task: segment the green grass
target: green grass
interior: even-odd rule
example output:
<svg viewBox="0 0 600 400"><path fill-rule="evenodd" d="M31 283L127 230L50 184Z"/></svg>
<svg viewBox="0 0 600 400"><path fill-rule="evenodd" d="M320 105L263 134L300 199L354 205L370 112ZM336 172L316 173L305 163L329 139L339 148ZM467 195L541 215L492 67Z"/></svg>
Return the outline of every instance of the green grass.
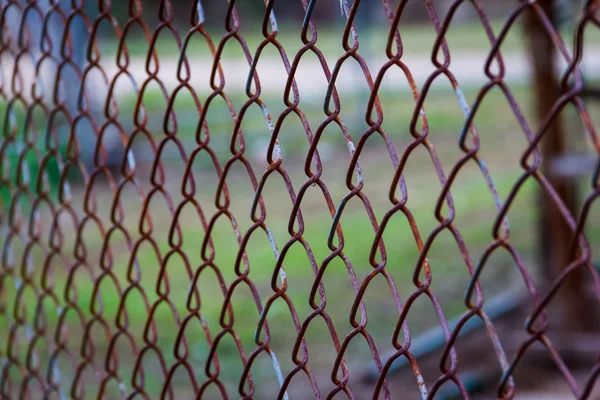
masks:
<svg viewBox="0 0 600 400"><path fill-rule="evenodd" d="M468 170L453 190L458 215L456 223L475 260L485 245L491 242L490 211L493 207L489 193L478 182L476 171ZM434 272L434 281L449 316L464 312L461 293L466 283L466 269L449 235L442 235L432 249L429 259ZM414 242L402 217L398 215L387 229L384 237L388 253L388 266L404 299L414 288L410 279L417 253ZM344 252L356 268L359 282L370 270L365 258L370 246L372 229L361 208L349 207L341 221L346 243ZM398 317L390 293L383 282L375 280L365 299L370 318L368 327L383 353L389 348L390 328ZM328 302L326 307L342 337L350 330L347 319L353 291L342 264L337 260L330 265L324 279ZM142 344L142 329L150 314L138 294L120 297L112 283L107 279L101 286L102 316L113 325L122 301L129 315L129 332ZM288 280L288 292L301 319L305 318L310 310L307 294L314 277L304 252L296 245L287 256L284 265ZM528 261L534 256L532 238L535 218L533 203L534 185L530 184L521 192L510 216L513 244L521 249L521 255ZM308 196L302 207L305 215L306 232L304 237L311 245L319 266L328 253L325 242L331 219L318 196ZM263 302L272 294L269 284L275 259L263 232L257 232L248 249L250 270L249 277L255 284ZM292 366L287 357L295 332L286 308L279 301L267 316L272 332L271 344L285 371ZM228 286L235 279L234 264L237 250L231 225L221 217L211 235L215 245L217 264ZM233 300L236 321L233 327L248 352L252 349L258 314L247 289L239 288ZM207 270L197 287L202 303L201 312L213 335L218 332L223 296L213 275ZM267 221L280 247L290 238L285 230L287 211L275 202L288 202L280 185L268 187L264 194L267 205ZM185 304L190 288L190 281L181 259L175 258L166 264L170 287L169 297L182 318L186 314ZM201 262L199 245L206 235L194 212L187 211L181 221L183 241L182 246L194 271ZM149 246L143 246L137 254L142 287L151 305L159 299L156 290L160 262ZM174 337L178 330L171 310L163 304L152 317L159 331L157 346L162 349L168 366L174 362ZM318 372L321 364L326 372L334 354L323 323L315 323L307 337L313 368ZM421 187L419 198L408 203L423 235L427 235L435 224L431 210L440 184ZM166 239L168 229L173 222L171 215L157 198L150 209L154 225L152 237L157 243L162 259L171 248ZM222 366L222 377L232 396L236 393L234 377L240 374L239 357L231 339L219 345L218 355ZM243 178L235 176L229 187L235 196L232 208L243 235L249 225L249 206L253 193L249 186L235 182ZM114 259L111 270L123 290L128 285L127 272L130 256L120 234L109 240ZM80 268L75 282L79 296L75 302L86 318L90 318L90 305L94 288L93 280ZM192 340L189 360L201 372L208 353L208 345L201 331L191 324L188 339ZM502 258L491 262L482 280L488 289L497 291L499 283L492 280L514 274L514 266ZM91 228L84 231L83 238L94 275L100 277L99 260L102 244L101 236ZM126 215L124 226L135 240L141 238L137 227L141 212L134 198L124 197ZM436 323L425 301L415 306L421 318L411 320L414 335ZM71 350L77 353L84 328L71 310L67 319ZM264 359L253 370L261 391L274 386L272 368ZM199 169L198 176L207 178L196 198L209 213L214 195L214 183ZM14 310L15 286L14 277L3 280L3 317ZM494 162L499 193L506 193L517 179L514 171L505 172ZM54 291L61 299L67 287L65 270L58 259L53 270ZM26 321L33 325L33 308L38 299L32 290L26 290L22 304L28 311ZM124 341L118 345L124 376L132 371L130 351ZM147 389L154 394L163 380L151 362L144 362L153 377ZM45 310L48 326L55 326L59 312L48 304ZM72 260L73 244L65 222L66 241L63 245L66 257ZM370 357L364 345L348 356L350 362ZM95 336L95 350L100 363L108 343ZM99 192L100 216L111 201L110 192ZM380 213L389 207L384 197L374 196L372 205ZM40 286L41 257L33 260L35 286ZM431 172L419 173L406 177L432 183L434 176ZM332 193L344 193L344 187L335 181L327 181ZM63 370L63 382L67 388L72 376ZM378 188L379 182L366 180L366 188ZM382 163L372 161L364 166L366 171ZM3 332L8 332L7 318L1 318ZM15 243L18 266L23 254ZM354 374L361 370L352 363ZM81 197L75 193L75 205ZM95 387L92 382L88 389L93 391ZM313 195L318 188L311 188Z"/></svg>
<svg viewBox="0 0 600 400"><path fill-rule="evenodd" d="M525 145L523 133L500 91L492 91L484 100L475 120L482 142L481 154L491 171L501 197L505 199L520 173L519 155ZM137 267L130 267L131 252L120 233L114 233L108 244L114 256L110 270L123 291L131 285L129 268L140 273L140 284L149 303L157 305L164 283L158 279L161 262L171 249L167 236L174 219L160 198L153 199L150 211L154 226L151 236L159 251L158 259L147 240L136 254ZM457 214L456 224L475 261L492 239L491 228L495 213L492 198L473 162L469 164L452 188ZM448 174L462 153L456 148L464 120L453 91L443 85L433 87L425 102L431 139ZM464 312L462 295L468 280L465 264L447 231L436 240L428 257L433 269L434 291L439 291L448 317ZM421 149L411 157L405 171L409 192L409 207L424 238L434 229L433 207L441 189L428 155ZM62 221L64 262L57 258L51 268L54 293L62 300L61 310L46 303L47 325L55 326L61 312L66 313L70 338L76 338L69 349L77 354L85 327L65 304L65 297L74 295L66 280L74 263L76 229L66 218ZM397 283L403 300L413 291L412 274L418 253L405 218L399 212L386 229L387 267ZM341 220L345 241L344 252L354 267L360 283L371 269L367 259L374 233L364 210L356 199L346 209ZM391 206L387 200L392 167L380 140L371 138L360 163L365 174L365 188L379 221ZM92 316L90 309L99 307L92 297L96 281L102 276L100 257L104 243L102 235L90 224L81 234L94 280L84 266L76 267L75 279L78 296L72 301L88 320ZM143 329L150 313L136 291L122 298L107 275L103 278L99 291L103 318L114 326L120 306L128 312L130 332L139 343L143 343ZM390 346L391 328L399 316L384 280L375 279L365 298L369 319L368 327L383 355ZM352 329L347 319L354 292L344 264L337 258L327 269L324 279L328 311L342 337ZM318 187L311 187L302 205L306 227L304 237L311 246L318 267L330 253L326 241L332 220ZM535 184L530 183L520 192L509 216L513 243L528 262L534 258ZM399 153L412 139L407 129L416 103L406 92L381 89L380 98L384 108L384 126ZM296 243L283 263L288 279L287 291L301 320L311 312L307 296L315 277L304 250ZM248 247L249 273L263 304L272 294L270 282L276 260L263 231L254 233ZM267 223L280 248L291 238L286 228L291 203L280 179L273 175L263 194L267 208ZM341 133L328 129L321 141L335 149L329 161L324 161L324 178L336 206L347 191L343 179L349 157ZM271 343L286 373L292 365L288 355L296 333L285 304L279 299L266 317L272 331ZM235 279L234 266L238 249L230 222L221 215L211 234L216 253L215 261L228 288ZM249 355L251 351L259 313L248 290L241 285L234 296L235 330ZM201 312L213 336L222 329L219 322L224 297L214 274L207 269L196 287L202 301ZM281 139L285 157L284 166L290 173L296 191L305 179L300 162L308 144L300 125L284 126ZM232 196L231 208L243 236L251 224L249 212L254 192L238 164L227 180ZM25 244L14 238L9 247L15 251L15 270L2 278L2 306L0 332L8 332L8 318L17 309L14 301L19 283L24 281L21 270ZM177 255L165 264L170 286L168 297L181 317L185 317L191 280L182 259ZM188 209L180 220L183 240L182 247L193 273L203 261L199 249L206 233L194 211ZM222 105L215 102L208 111L208 124L213 136L211 142L221 161L228 157L228 142L234 124ZM324 323L314 323L306 337L315 370L327 372L335 355ZM158 343L169 365L174 362L174 338L178 330L171 310L164 301L151 318L159 327ZM364 120L366 93L342 94L342 116L355 140L367 129ZM195 166L197 198L209 217L214 214L215 175L205 155ZM190 154L199 117L190 96L177 99L179 129L176 134ZM233 378L240 375L239 356L232 340L224 340L217 353L223 369L222 376L232 396L237 392ZM514 273L514 264L504 255L494 257L482 279L491 293L502 288ZM150 119L148 125L157 141L161 138L166 101L155 91L147 91L142 100ZM40 287L44 255L36 250L32 256L33 284L24 286L22 305L28 309L26 320L32 327L37 296L30 287ZM265 121L255 104L242 125L247 146L269 136ZM126 217L123 226L135 241L143 236L138 227L141 211L138 199L128 190L122 199ZM189 336L194 343L189 357L197 371L202 371L210 346L197 326ZM414 335L436 324L430 305L421 300L415 306L422 316L409 321ZM98 217L108 229L111 225L108 209L114 200L108 187L97 186ZM321 104L301 99L300 106L314 130L325 118ZM166 165L170 173L167 184L176 206L180 200L181 162ZM260 389L276 387L268 361L260 360L253 372L259 382L270 382ZM529 90L518 86L512 90L528 120L532 121ZM281 99L267 93L261 97L276 117L283 106ZM134 97L119 98L121 116L132 116ZM366 346L356 346L356 352L347 356L350 363L370 358ZM107 339L95 338L98 363L108 347ZM73 208L82 215L82 191L74 189ZM125 355L121 358L127 376L133 369L132 358ZM160 388L160 375L150 362L148 369L157 374L150 384ZM471 104L477 91L467 87L462 91ZM247 99L241 96L231 96L237 110ZM117 343L118 351L128 355L130 350L125 342ZM51 240L45 230L44 247ZM65 374L65 388L73 377ZM591 231L593 238L600 232Z"/></svg>
<svg viewBox="0 0 600 400"><path fill-rule="evenodd" d="M428 122L435 138L443 138L447 140L457 139L465 120L453 91L441 81L432 87L424 104ZM384 111L383 128L393 137L401 137L408 139L408 127L415 109L415 101L407 92L382 88L378 94ZM487 94L475 120L478 130L484 133L503 130L514 125L514 118L508 109L505 96L498 90L493 90ZM356 93L341 92L342 99L340 117L346 124L355 142L368 128L365 118L366 103L370 93L363 91ZM212 143L222 148L228 147L229 137L234 128L233 120L221 99L217 98L209 105L206 118L211 136ZM195 139L200 114L191 95L178 95L176 102L177 137L186 143ZM241 127L248 147L258 140L266 140L270 137L267 125L258 105L253 103L243 120ZM162 93L155 90L147 90L142 96L142 103L148 115L148 127L161 131L166 115L166 101ZM293 154L296 148L305 146L306 136L297 131L303 130L295 114L290 114L285 121L278 139L285 152ZM326 118L322 103L301 96L299 107L311 125L313 133ZM279 114L285 107L281 97L267 92L260 97L268 108L275 123ZM512 92L524 112L529 116L530 93L526 87L517 86ZM121 115L132 115L135 111L130 107L136 100L135 96L120 98ZM337 133L324 134L321 141L337 146L345 145L343 136ZM234 94L229 96L237 112L249 98ZM468 86L462 89L468 102L472 103L477 95L477 89ZM507 119L495 118L494 114L500 107L507 115ZM203 93L199 93L202 107L205 107ZM131 122L124 118L124 123L127 127ZM377 119L374 110L372 118ZM291 129L293 134L287 133Z"/></svg>
<svg viewBox="0 0 600 400"><path fill-rule="evenodd" d="M489 52L491 45L480 22L453 23L445 36L451 51L460 52ZM432 24L413 24L402 22L399 28L405 55L429 55L438 36ZM373 24L358 28L360 46L359 50L363 55L374 53L384 55L389 29L389 24ZM316 46L328 57L338 57L343 54L342 39L343 26L341 22L317 27L318 36ZM279 26L277 39L284 47L290 58L303 46L300 35L301 21L283 21ZM165 30L156 38L155 49L159 56L176 56L181 53L171 32ZM260 26L249 26L242 24L240 31L252 55L264 39ZM196 33L189 43L185 54L192 58L212 58L205 40L200 34ZM149 45L143 34L129 36L125 43L131 57L147 57ZM518 52L523 50L522 32L517 29L507 36L501 48L502 52ZM237 41L233 38L225 45L222 57L226 59L238 58L243 54ZM118 43L113 40L105 40L102 46L102 53L108 55L117 55ZM225 33L222 27L207 27L216 48ZM497 36L500 32L504 21L491 21L492 29ZM180 34L182 42L187 32L182 30Z"/></svg>
<svg viewBox="0 0 600 400"><path fill-rule="evenodd" d="M473 186L468 178L456 187L456 209L461 210L459 227L471 249L481 249L491 241L490 225L469 222L492 209L490 195L480 186ZM402 217L398 215L387 229L384 237L388 253L388 268L395 278L404 299L414 288L410 278L417 252L414 243ZM373 233L368 220L359 208L349 206L341 221L346 243L344 252L356 268L359 281L363 279L370 269L365 260ZM390 328L398 317L390 294L383 281L375 280L365 299L370 317L368 328L383 351L389 346ZM347 319L353 291L343 265L337 260L330 265L324 281L328 300L326 310L333 316L336 327L343 337L350 329ZM293 300L300 318L305 318L309 311L307 294L314 276L303 251L296 245L283 262L288 279L287 293ZM142 328L148 317L147 309L138 296L119 297L112 283L105 281L101 286L102 314L107 321L115 321L119 305L123 302L129 314L129 324L132 335L141 342ZM311 245L319 266L329 252L325 242L331 219L319 196L308 196L303 205L306 228L305 238ZM275 259L263 232L257 232L248 248L250 267L249 278L256 284L263 303L272 294L269 284ZM437 283L454 275L462 277L457 282L465 283L465 267L451 239L446 235L438 240L429 257ZM292 365L287 357L295 331L286 308L279 301L270 312L267 319L272 329L271 346L277 353L285 373ZM216 247L216 262L228 286L236 278L233 269L237 250L230 225L222 217L211 235ZM233 327L249 352L252 348L258 314L248 291L240 288L233 300L236 321ZM201 312L213 335L220 330L218 321L223 297L214 277L207 270L198 287L202 302ZM285 195L280 185L267 187L264 194L267 205L267 221L280 247L290 238L286 231L287 210L273 201L284 201ZM532 186L527 186L512 217L516 245L526 246L525 257L531 252L529 231L534 217L531 213ZM171 288L168 296L180 314L185 315L185 303L191 285L181 259L173 259L166 266ZM156 291L159 262L151 249L147 246L141 248L137 258L141 274L141 284L151 305L159 300ZM194 270L200 263L199 248L205 233L192 211L182 219L183 247ZM168 364L173 363L173 338L177 331L170 308L160 306L153 319L159 329L158 346L163 350ZM317 371L320 365L330 365L333 349L328 343L328 334L323 323L315 323L307 336L313 362ZM237 183L242 178L234 174L230 186L234 197L231 211L237 216L242 235L250 224L248 206L253 194L249 186ZM433 228L432 205L440 184L421 188L420 197L431 200L408 202L424 236ZM170 249L166 237L172 218L157 198L151 210L154 226L153 236L163 258ZM229 339L221 344L218 354L223 368L222 375L232 396L236 393L235 382L229 379L239 374L238 354ZM116 234L109 243L114 255L112 270L123 289L128 284L126 274L130 255L120 236ZM77 306L88 319L94 283L80 267L76 282L78 294ZM102 273L97 266L102 244L100 235L90 228L83 233L89 262L96 277ZM136 227L141 213L133 198L127 197L124 203L126 214L125 226L135 239L141 237ZM200 331L195 330L191 334L196 347L190 354L191 363L200 371L207 354L208 346ZM215 184L201 168L197 175L207 177L197 199L208 211L214 195ZM453 291L452 295L443 296L446 311L452 316L464 310L460 294ZM68 320L70 335L74 340L71 349L78 352L79 335L84 329L71 310ZM55 291L61 298L66 289L66 272L57 261L54 273ZM8 277L3 283L6 311L16 307L11 301L15 296L14 282ZM253 371L258 382L272 379L272 369L260 361ZM37 299L32 291L26 291L23 303L29 311L26 320L33 324L32 308ZM502 175L497 183L500 192L505 192L514 184L515 175ZM435 324L435 319L412 320L413 333L417 333ZM99 192L100 216L110 202L110 192ZM384 197L372 197L375 209L381 212L389 207ZM368 359L369 354L362 345L356 354L349 354L349 360ZM57 312L48 307L45 311L49 327L56 324ZM329 180L328 184L333 194L346 192L342 184ZM415 173L414 178L432 182L434 177L431 172ZM382 163L372 159L364 165L365 171L371 171ZM67 257L72 251L71 232L63 246ZM108 343L95 341L97 354L102 354ZM41 259L36 259L35 281L38 286ZM418 307L423 316L432 317L424 302ZM121 359L126 372L133 369L125 355ZM379 181L367 181L367 188L379 189ZM160 376L156 375L149 388L154 384L160 386ZM123 341L119 351L130 354ZM495 263L493 267L503 269L509 267ZM63 372L66 386L70 377ZM313 195L318 188L310 188ZM472 170L466 176L475 176Z"/></svg>
<svg viewBox="0 0 600 400"><path fill-rule="evenodd" d="M66 216L62 221L64 261L56 258L51 266L43 267L44 254L36 248L32 255L33 283L22 286L21 303L28 311L24 321L34 326L34 308L39 298L31 288L41 286L41 269L50 268L54 293L62 300L60 310L47 301L44 311L48 326L56 326L60 313L65 313L70 341L69 349L78 355L86 326L80 322L73 308L65 305L68 296L89 321L94 307L114 327L120 307L128 313L128 330L140 345L144 342L143 329L150 316L138 290L122 297L108 275L100 279L99 302L92 297L96 282L103 276L100 259L105 239L90 223L81 234L91 272L82 265L74 270L77 298L66 280L75 263L75 228ZM188 258L190 273L179 255L164 261L171 248L167 236L174 219L162 199L153 198L150 210L154 228L150 236L160 252L158 258L147 239L135 256L136 266L130 266L131 251L118 231L108 241L113 257L110 269L123 294L135 273L140 273L140 284L150 305L159 304L160 292L165 293L164 281L159 281L161 263L165 263L170 289L167 296L181 319L187 315L186 304L191 288L191 276L203 261L199 250L206 233L196 213L188 208L179 220L182 231L182 250ZM489 166L501 197L505 199L520 173L518 158L526 141L501 92L492 92L485 100L475 121L483 143L480 153ZM474 163L469 163L452 188L457 212L456 223L475 263L483 250L492 240L491 227L496 213L493 201ZM438 294L449 317L465 312L462 295L468 281L465 263L448 231L436 239L428 258L433 268L433 289ZM452 90L441 87L433 89L425 103L430 129L429 138L437 149L447 174L461 155L456 143L464 121ZM437 224L432 213L441 187L427 154L422 148L411 157L406 169L410 209L425 240ZM414 289L412 274L418 253L405 218L400 213L394 216L384 235L388 267L404 300ZM356 271L359 283L371 270L367 257L375 234L361 204L355 199L347 206L340 223L345 237L344 252ZM391 206L386 198L392 169L381 142L371 138L360 163L365 175L365 189L379 221ZM390 334L398 314L384 279L373 280L365 298L369 321L367 326L383 355L390 349ZM342 338L352 329L347 319L355 292L341 259L334 259L323 278L327 297L327 310ZM536 185L531 182L521 191L509 215L512 241L529 265L534 256L535 195ZM331 251L325 244L332 220L318 187L311 187L302 205L306 228L305 235L319 267ZM286 294L291 298L301 321L311 312L307 297L315 276L303 248L294 244L283 263L288 279ZM255 232L248 246L249 274L263 305L272 294L270 282L276 260L264 232ZM399 152L412 140L407 128L415 103L408 95L382 90L381 97L385 114L384 125ZM290 238L286 225L292 203L280 179L273 174L263 193L267 208L267 223L280 249ZM287 306L279 299L266 316L271 330L271 346L277 354L284 374L293 366L288 356L296 334ZM235 260L238 249L230 222L222 215L210 235L216 251L215 261L228 288L235 279ZM248 355L256 345L253 340L259 315L249 290L242 284L231 299L235 315L234 328ZM332 158L324 163L324 178L336 206L347 191L343 179L348 158L340 133L328 130L322 140L335 148ZM3 275L0 332L7 332L15 312L17 288L24 282L21 268L25 244L17 238L9 246L15 251L15 271ZM201 299L201 313L213 336L223 328L219 322L224 296L215 275L206 269L196 287ZM311 362L323 385L335 354L325 323L315 321L307 334ZM231 210L243 235L251 225L249 212L254 192L238 164L227 180L232 196ZM175 362L174 341L178 328L171 309L163 300L151 318L158 328L157 346L163 351L168 366ZM284 167L289 171L296 190L306 179L294 153L307 151L303 132L288 129L282 139L285 155ZM516 268L504 254L493 257L481 281L491 294L509 285ZM237 393L235 378L241 373L241 363L233 341L229 337L218 346L221 374L231 396ZM214 214L215 176L205 156L195 167L198 200L209 217ZM209 126L215 138L211 139L221 161L227 158L227 142L233 126L227 114L216 106L214 113L209 110ZM178 136L190 152L198 115L187 97L179 99L176 107L190 117L180 117ZM143 238L138 226L141 214L139 201L129 190L121 198L126 217L122 224L134 241ZM200 328L191 324L189 359L201 379L209 347ZM355 140L365 131L364 103L347 101L342 106L342 116ZM437 324L430 305L421 298L408 320L414 335ZM154 92L147 92L143 99L157 141L160 137L165 102ZM269 135L263 117L255 109L243 126L247 145ZM269 361L261 357L253 371L259 389L267 392L277 386ZM97 186L98 218L109 228L113 191ZM176 206L180 200L181 163L167 164L170 174L166 184ZM359 363L370 358L367 347L357 343L348 357L352 373L360 373ZM129 346L122 340L117 343L124 375L130 377L134 367ZM314 129L325 117L319 104L300 103ZM163 381L155 363L145 360L146 371L151 371L150 391L157 391ZM513 92L530 119L528 89L518 88ZM102 362L109 341L94 335L97 362ZM133 98L121 98L121 115L131 115ZM82 191L74 189L73 208L82 215ZM73 376L63 371L63 387L68 388ZM264 102L281 106L281 100L265 95ZM466 87L465 95L470 103L477 93ZM243 97L231 98L237 108L245 101ZM44 235L44 247L51 238ZM24 346L17 351L24 358ZM49 359L41 354L41 363Z"/></svg>

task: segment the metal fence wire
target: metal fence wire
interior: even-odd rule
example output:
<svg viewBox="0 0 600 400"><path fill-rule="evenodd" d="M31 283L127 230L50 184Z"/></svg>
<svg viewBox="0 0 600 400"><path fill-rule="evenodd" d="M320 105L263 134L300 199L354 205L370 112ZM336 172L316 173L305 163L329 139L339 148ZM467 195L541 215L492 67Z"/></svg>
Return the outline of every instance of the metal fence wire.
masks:
<svg viewBox="0 0 600 400"><path fill-rule="evenodd" d="M408 1L265 0L259 17L237 1L186 1L187 28L181 29L182 2L135 0L0 0L0 84L2 134L0 144L0 397L8 399L109 398L441 398L454 395L468 399L480 385L499 398L512 398L530 383L557 382L575 398L590 398L600 371L600 341L597 334L600 276L594 265L593 242L600 220L594 207L600 194L600 146L591 90L581 71L585 57L598 58L600 48L584 38L600 31L600 3L592 0L580 4L573 29L559 33L552 1L515 1L499 22L486 17L487 2L455 0L442 13L434 0L419 0L433 36L427 47L426 69L410 62L412 41L423 39L409 33ZM481 61L472 67L482 74L474 90L459 87L460 63L469 45L450 45L449 38L464 8L473 15L485 44ZM471 199L468 185L456 183L465 177L482 182L492 208L475 218L489 222L472 239L485 244L479 252L468 247L473 235L459 223L461 199ZM508 77L516 64L503 50L517 30L526 32L534 92L524 100ZM427 106L440 94L432 88L442 81L451 92L452 116L461 118L449 141L440 139ZM553 165L576 135L586 144L590 162L585 182ZM486 138L493 147L517 137L511 150L518 173L507 185L493 179L495 168L509 165L503 154L493 149L499 161L483 161ZM496 92L516 124L498 137L484 134L495 111L480 117L490 95ZM516 277L503 308L494 308L494 299L483 283L487 275ZM539 235L517 227L532 214L543 222ZM434 206L425 214L412 202L420 187ZM384 10L376 28L358 21L369 9ZM362 29L377 29L385 34L359 48ZM444 237L449 238L452 249L434 261L432 251ZM326 7L337 7L331 24L317 15ZM277 20L277 12L289 7L301 17ZM444 259L458 254L459 264L443 269ZM341 82L350 63L357 72L349 82ZM461 292L460 300L449 305L447 291ZM409 244L413 255L390 256ZM531 184L540 195L537 201L525 194ZM371 298L385 298L387 306L370 305ZM506 257L502 269L493 261L500 252ZM423 214L433 221L429 230L419 221ZM576 120L577 128L563 129L566 119ZM533 375L533 364L545 366L541 375ZM295 46L283 45L285 29ZM404 107L392 105L404 92ZM576 170L588 161L576 156ZM438 349L423 351L438 338ZM386 176L376 160L386 160ZM268 85L279 90L269 98ZM367 223L352 222L356 214ZM531 257L532 247L542 258Z"/></svg>

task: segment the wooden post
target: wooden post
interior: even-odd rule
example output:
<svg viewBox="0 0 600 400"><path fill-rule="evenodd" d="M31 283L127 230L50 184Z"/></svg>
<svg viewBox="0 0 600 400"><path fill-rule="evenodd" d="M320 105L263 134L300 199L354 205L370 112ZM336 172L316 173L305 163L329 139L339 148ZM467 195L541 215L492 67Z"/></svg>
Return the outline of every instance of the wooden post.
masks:
<svg viewBox="0 0 600 400"><path fill-rule="evenodd" d="M533 9L527 11L525 22L525 30L528 42L528 49L533 69L532 83L534 87L534 102L538 124L548 116L561 93L556 74L555 54L556 50L551 35L546 30ZM542 269L542 277L550 284L573 259L571 252L572 232L551 198L545 193L540 193L539 224L539 235L540 265ZM551 173L553 161L565 156L567 149L567 145L563 125L563 118L559 115L544 133L540 146L542 157L542 171L567 207L576 215L577 205L577 186L572 178ZM586 312L587 305L585 291L585 273L580 269L568 277L563 283L557 294L560 305L560 314L550 320L571 331L590 330L594 320ZM552 21L556 21L552 0L539 0L538 3Z"/></svg>

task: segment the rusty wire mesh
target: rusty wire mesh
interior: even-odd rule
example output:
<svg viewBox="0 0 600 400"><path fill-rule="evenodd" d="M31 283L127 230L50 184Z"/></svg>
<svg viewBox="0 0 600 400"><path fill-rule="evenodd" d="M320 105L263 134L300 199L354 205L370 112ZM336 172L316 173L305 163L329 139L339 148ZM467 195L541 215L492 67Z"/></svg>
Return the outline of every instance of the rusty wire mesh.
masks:
<svg viewBox="0 0 600 400"><path fill-rule="evenodd" d="M108 0L37 1L5 0L0 2L2 78L1 202L0 333L0 393L2 398L159 398L286 398L295 384L315 398L349 397L402 398L394 387L393 362L405 358L421 397L430 399L446 385L455 385L466 399L469 391L460 375L459 360L477 356L477 347L460 356L454 347L463 327L480 318L494 354L496 396L513 397L519 365L534 345L542 345L574 397L588 397L600 372L597 356L584 379L576 378L550 338L546 309L570 274L586 269L585 289L593 293L588 312L598 307L600 281L586 236L599 189L600 142L582 96L583 81L579 66L585 51L584 34L600 27L600 3L588 0L571 38L574 47L565 44L540 4L534 1L515 2L499 30L492 27L479 1L454 1L443 19L430 0L422 1L436 34L426 79L418 85L405 61L401 19L407 2L380 1L387 18L387 42L358 51L360 30L354 19L363 11L358 0L340 2L344 28L339 53L332 61L319 49L315 18L316 0L289 1L304 13L303 22L294 28L300 48L291 52L279 42L275 9L284 1L265 0L258 47L250 47L240 29L246 18L236 11L236 1L220 2L226 34L217 38L206 29L202 1L191 1L190 27L182 36L173 23L173 4L161 0L152 28L141 0L119 3ZM504 78L510 68L500 53L504 41L526 12L539 22L567 66L561 71L560 95L536 129ZM548 286L541 286L512 240L526 233L509 230L509 214L527 182L533 181L550 197L570 229L570 261ZM596 161L578 215L569 210L544 172L539 146L553 121L567 106L575 110ZM499 89L515 117L524 141L519 151L521 173L502 195L479 152L482 142L474 121L489 92ZM487 299L479 282L490 260L498 251L506 251L526 293L527 319L520 319L515 329L524 334L514 348L506 351L493 320L483 311ZM458 7L472 7L490 44L480 68L486 79L469 103L453 73L452 52L445 39ZM495 205L483 253L473 256L456 224L455 184L467 166L476 166ZM437 274L428 253L443 232L450 233L461 256L466 292L458 323L451 326L443 303L431 286ZM431 87L440 80L449 81L464 122L452 145L461 155L445 166L434 147L426 110ZM445 338L435 376L422 377L420 361L412 354L409 315L422 302L430 303ZM433 230L420 229L409 204L408 166L416 151L426 151L437 180L420 183L436 187ZM341 116L344 93L337 91L339 72L350 62L360 67L359 81L368 86L361 131ZM396 71L413 94L409 120L384 128L384 99L379 96L391 71ZM386 256L397 244L385 228L401 216L417 255L405 280L411 291L400 294L395 267ZM347 146L348 158L333 157L345 177L343 197L330 193L323 166L323 136L334 127ZM310 56L317 63L327 82L318 101L324 105L316 122L305 114L306 102L295 79ZM274 49L286 76L278 111L270 112L260 86L274 77L261 73L261 54ZM352 203L368 220L373 232L364 234L363 261L352 260L345 239L345 211ZM372 192L360 166L369 143L380 139L376 157L392 162L393 174ZM367 296L382 278L392 307L385 310L395 322L381 328L367 322ZM305 222L314 210L303 199L318 192L331 229L320 237L305 235ZM248 155L243 126L262 118L264 145L259 166ZM362 364L374 364L377 378L367 384L361 381L360 371L346 363L360 345L368 350ZM290 293L300 283L285 266L301 253L311 277L294 300ZM162 102L159 126L151 126L145 90L157 86ZM335 352L329 363L317 362L321 348L311 346L310 327L325 324L318 334ZM246 70L225 74L223 52L233 45L245 61ZM232 207L242 189L230 180L232 173L251 187L251 200L241 211ZM270 231L267 215L281 203L291 204L285 212L272 211L285 224L287 237ZM212 128L214 103L225 106L230 130ZM279 141L292 134L304 139L305 146L293 154L282 151ZM252 263L249 251L261 247L273 252L271 266ZM194 166L203 157L216 182L212 193ZM145 142L150 166L145 172L132 149L134 142ZM102 47L101 27L108 28L118 44L107 56ZM236 106L228 81L242 79L245 99ZM157 38L167 35L179 54L161 56ZM193 115L178 114L180 92L193 98ZM192 143L181 140L180 127L188 119L197 127ZM210 55L199 65L187 49L198 41ZM238 322L249 309L239 310L241 292L256 318L252 324ZM133 37L145 43L147 52L136 60L128 42ZM286 196L264 199L273 182L283 183ZM360 53L368 50L386 58L382 65L371 65ZM229 251L222 241L232 244L232 263L218 264L218 252ZM224 349L234 353L241 368L231 368L223 358ZM191 81L197 70L210 67L208 82ZM284 312L292 331L270 321ZM168 148L180 164L175 169L164 159ZM84 37L86 50L78 59L74 46ZM379 347L371 331L380 328L385 345ZM318 258L311 248L325 244L328 253ZM142 256L153 255L158 267L151 270ZM107 144L111 134L121 143L120 152ZM186 222L198 229L189 237L182 228ZM198 341L206 345L199 358L193 355ZM288 119L299 120L298 129L285 129ZM134 106L122 106L127 93L134 96ZM127 15L119 20L113 12L118 5ZM58 36L51 33L52 23L64 28ZM214 234L224 223L230 235ZM268 376L278 382L274 388L264 383ZM379 214L371 203L387 204ZM368 316L375 319L379 310L370 308ZM214 144L226 135L226 147ZM301 161L287 164L286 158L295 156ZM334 318L345 319L346 326L333 323ZM346 308L332 308L335 301L344 303ZM77 96L67 91L75 83ZM400 145L395 136L409 138ZM207 309L219 311L209 318ZM335 289L349 279L351 284Z"/></svg>

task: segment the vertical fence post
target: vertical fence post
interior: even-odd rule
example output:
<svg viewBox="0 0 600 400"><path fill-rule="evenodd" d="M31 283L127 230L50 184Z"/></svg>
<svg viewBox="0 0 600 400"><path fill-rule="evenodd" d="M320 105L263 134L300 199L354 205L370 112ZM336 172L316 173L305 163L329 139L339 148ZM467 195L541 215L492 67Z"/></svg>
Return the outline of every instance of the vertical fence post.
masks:
<svg viewBox="0 0 600 400"><path fill-rule="evenodd" d="M531 7L528 11L525 21L525 28L528 44L528 49L532 64L532 81L534 88L533 101L537 120L540 124L550 113L561 93L556 74L555 49L552 37ZM546 192L542 191L540 195L539 220L539 240L541 275L548 283L552 282L573 259L571 252L572 232L553 200ZM547 129L540 144L542 159L542 171L567 207L575 216L577 207L577 187L573 179L557 173L553 167L556 161L565 156L567 151L567 140L563 125L563 119L559 114ZM558 292L558 300L560 304L560 325L575 331L589 330L592 320L587 317L583 274L581 270L572 272ZM539 4L551 21L556 21L556 11L552 0L538 0Z"/></svg>

